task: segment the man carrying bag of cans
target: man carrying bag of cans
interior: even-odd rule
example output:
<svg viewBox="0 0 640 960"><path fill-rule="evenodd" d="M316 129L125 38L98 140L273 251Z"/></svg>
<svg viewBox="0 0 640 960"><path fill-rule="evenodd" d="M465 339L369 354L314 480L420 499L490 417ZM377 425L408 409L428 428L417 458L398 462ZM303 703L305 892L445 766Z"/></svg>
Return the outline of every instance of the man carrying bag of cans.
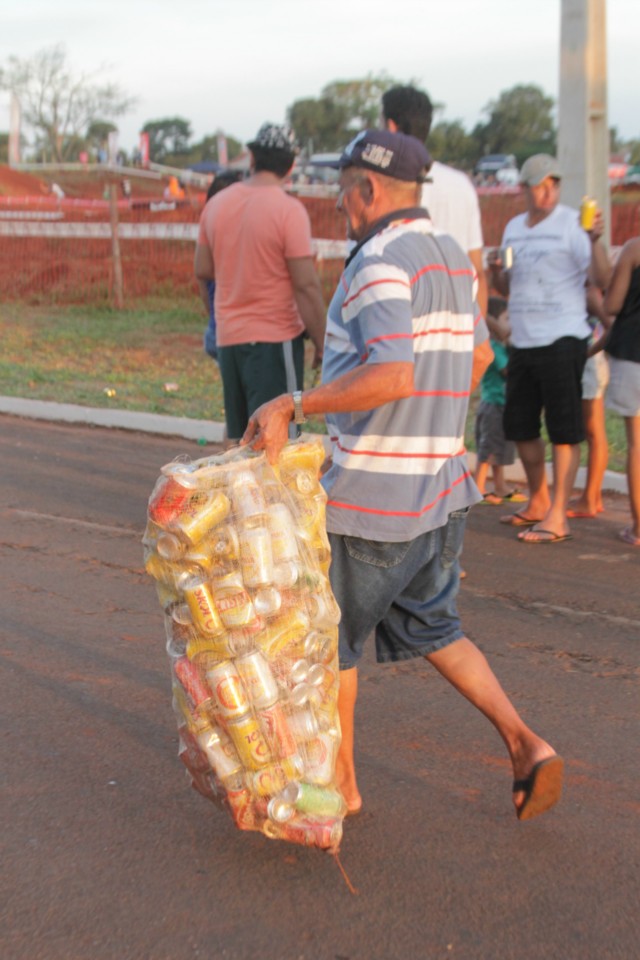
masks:
<svg viewBox="0 0 640 960"><path fill-rule="evenodd" d="M294 395L284 394L259 408L251 418L242 442L266 451L272 463L285 443L291 419L301 424L309 414L325 413L334 448L333 460L322 481L328 496L327 523L332 555L329 579L342 613L339 631L340 687L338 706L343 736L335 775L351 814L363 806L354 768L353 745L358 666L366 639L374 632L378 662L389 662L424 656L493 723L507 746L514 773L513 798L519 819L528 819L551 808L560 797L563 765L551 746L526 727L505 694L481 652L465 637L458 618L459 560L468 508L481 499L466 463L463 438L470 393L491 360L486 328L474 299L475 288L472 264L452 237L434 234L427 212L418 206L421 183L431 158L423 144L409 135L369 129L358 135L342 154L338 207L347 215L349 236L356 241L329 309L321 386Z"/></svg>

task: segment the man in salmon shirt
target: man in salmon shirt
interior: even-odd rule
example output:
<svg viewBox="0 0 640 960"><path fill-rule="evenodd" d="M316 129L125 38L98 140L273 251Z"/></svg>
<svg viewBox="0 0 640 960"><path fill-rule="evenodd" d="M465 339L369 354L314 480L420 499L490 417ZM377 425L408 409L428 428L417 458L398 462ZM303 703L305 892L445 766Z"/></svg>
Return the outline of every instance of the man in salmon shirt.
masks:
<svg viewBox="0 0 640 960"><path fill-rule="evenodd" d="M263 403L284 392L290 392L303 387L304 340L305 330L315 346L314 367L321 361L325 326L325 313L320 284L312 259L310 219L303 205L283 190L296 156L294 133L288 127L265 123L249 146L252 155L250 177L218 194L207 203L201 217L195 257L195 273L198 280L216 280L215 305L219 362L223 385L227 434L231 444L242 437L251 414Z"/></svg>

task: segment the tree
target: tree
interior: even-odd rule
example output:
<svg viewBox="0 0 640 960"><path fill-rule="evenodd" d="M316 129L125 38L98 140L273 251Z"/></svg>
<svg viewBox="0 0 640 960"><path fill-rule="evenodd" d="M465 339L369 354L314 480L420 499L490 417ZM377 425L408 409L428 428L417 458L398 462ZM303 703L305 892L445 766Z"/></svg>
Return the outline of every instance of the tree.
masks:
<svg viewBox="0 0 640 960"><path fill-rule="evenodd" d="M299 143L306 148L311 141L313 152L341 150L358 130L378 126L381 109L381 96L388 88L400 82L383 73L376 76L370 74L363 79L333 81L324 87L319 98L306 98L294 102L287 110L288 121L295 131Z"/></svg>
<svg viewBox="0 0 640 960"><path fill-rule="evenodd" d="M95 84L89 75L73 75L68 65L64 46L57 45L41 51L29 59L9 58L7 67L0 71L0 88L13 92L19 101L24 123L34 131L46 158L59 162L69 159L92 122L98 118L108 119L123 115L134 105L135 99L125 95L119 87L113 83Z"/></svg>
<svg viewBox="0 0 640 960"><path fill-rule="evenodd" d="M218 140L219 136L226 136L228 160L232 160L239 156L243 150L243 146L242 142L231 136L219 131L214 134L207 135L200 141L190 146L188 155L186 159L187 165L207 161L220 162L218 147Z"/></svg>
<svg viewBox="0 0 640 960"><path fill-rule="evenodd" d="M95 120L89 126L86 132L86 147L93 151L94 155L99 156L101 151L106 151L108 146L109 134L116 131L117 127L112 123L102 120Z"/></svg>
<svg viewBox="0 0 640 960"><path fill-rule="evenodd" d="M349 134L347 129L349 117L346 108L323 96L319 99L308 98L296 101L288 108L288 121L295 131L297 139L302 148L310 153L337 151L349 141Z"/></svg>
<svg viewBox="0 0 640 960"><path fill-rule="evenodd" d="M488 123L476 125L472 135L478 142L479 153L513 153L520 164L529 156L538 152L555 153L556 132L552 116L554 102L552 98L545 95L540 87L533 85L517 85L510 89L501 93L497 100L491 101L482 109L489 117Z"/></svg>
<svg viewBox="0 0 640 960"><path fill-rule="evenodd" d="M434 159L464 169L470 169L478 158L477 144L474 138L466 132L460 120L455 121L442 121L432 127L428 139L428 148Z"/></svg>
<svg viewBox="0 0 640 960"><path fill-rule="evenodd" d="M182 117L176 116L172 117L149 121L143 126L142 133L149 133L149 152L150 158L153 162L162 163L184 160L189 151L189 141L192 134L190 122Z"/></svg>

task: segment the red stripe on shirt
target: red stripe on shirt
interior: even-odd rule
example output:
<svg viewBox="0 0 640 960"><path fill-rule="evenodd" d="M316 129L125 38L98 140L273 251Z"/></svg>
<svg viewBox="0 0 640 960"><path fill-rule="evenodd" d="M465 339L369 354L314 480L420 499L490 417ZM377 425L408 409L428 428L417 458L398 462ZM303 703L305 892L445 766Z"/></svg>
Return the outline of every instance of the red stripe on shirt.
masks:
<svg viewBox="0 0 640 960"><path fill-rule="evenodd" d="M447 266L443 264L429 264L417 272L410 280L412 286L420 277L426 273L433 271L445 272L450 276L470 276L473 280L473 272L467 268L456 270L449 270Z"/></svg>
<svg viewBox="0 0 640 960"><path fill-rule="evenodd" d="M441 499L451 494L455 486L467 479L472 477L470 471L466 471L461 477L452 483L450 487L440 493L436 499L419 511L388 511L370 508L349 504L342 503L332 500L328 500L327 505L341 509L370 514L385 516L412 517L417 518L422 516L427 512L435 507Z"/></svg>
<svg viewBox="0 0 640 960"><path fill-rule="evenodd" d="M393 283L407 287L410 285L398 278L382 278L366 284L357 291L349 298L345 299L342 305L342 311L348 306L364 292L368 289L378 285Z"/></svg>
<svg viewBox="0 0 640 960"><path fill-rule="evenodd" d="M464 447L457 452L453 454L419 453L387 452L371 450L358 450L347 448L338 441L335 443L339 450L349 455L357 456L362 455L385 458L416 459L447 459L457 457L467 453Z"/></svg>

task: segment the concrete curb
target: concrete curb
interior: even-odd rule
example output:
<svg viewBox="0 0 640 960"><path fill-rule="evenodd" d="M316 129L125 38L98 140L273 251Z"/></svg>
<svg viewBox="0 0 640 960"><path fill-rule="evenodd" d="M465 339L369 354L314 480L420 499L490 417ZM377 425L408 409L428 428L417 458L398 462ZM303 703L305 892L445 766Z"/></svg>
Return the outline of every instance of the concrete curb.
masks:
<svg viewBox="0 0 640 960"><path fill-rule="evenodd" d="M224 425L216 422L129 411L85 407L76 405L0 396L0 413L34 419L58 422L75 423L180 437L197 441L202 440L211 443L222 443L224 432ZM626 475L606 470L602 490L625 494L628 492ZM524 484L527 480L521 463L518 459L515 464L505 468L506 478L512 482ZM576 488L582 488L586 481L586 468L580 466L576 481ZM470 451L468 457L470 468L475 469L476 456ZM547 478L552 479L552 464L547 464Z"/></svg>

